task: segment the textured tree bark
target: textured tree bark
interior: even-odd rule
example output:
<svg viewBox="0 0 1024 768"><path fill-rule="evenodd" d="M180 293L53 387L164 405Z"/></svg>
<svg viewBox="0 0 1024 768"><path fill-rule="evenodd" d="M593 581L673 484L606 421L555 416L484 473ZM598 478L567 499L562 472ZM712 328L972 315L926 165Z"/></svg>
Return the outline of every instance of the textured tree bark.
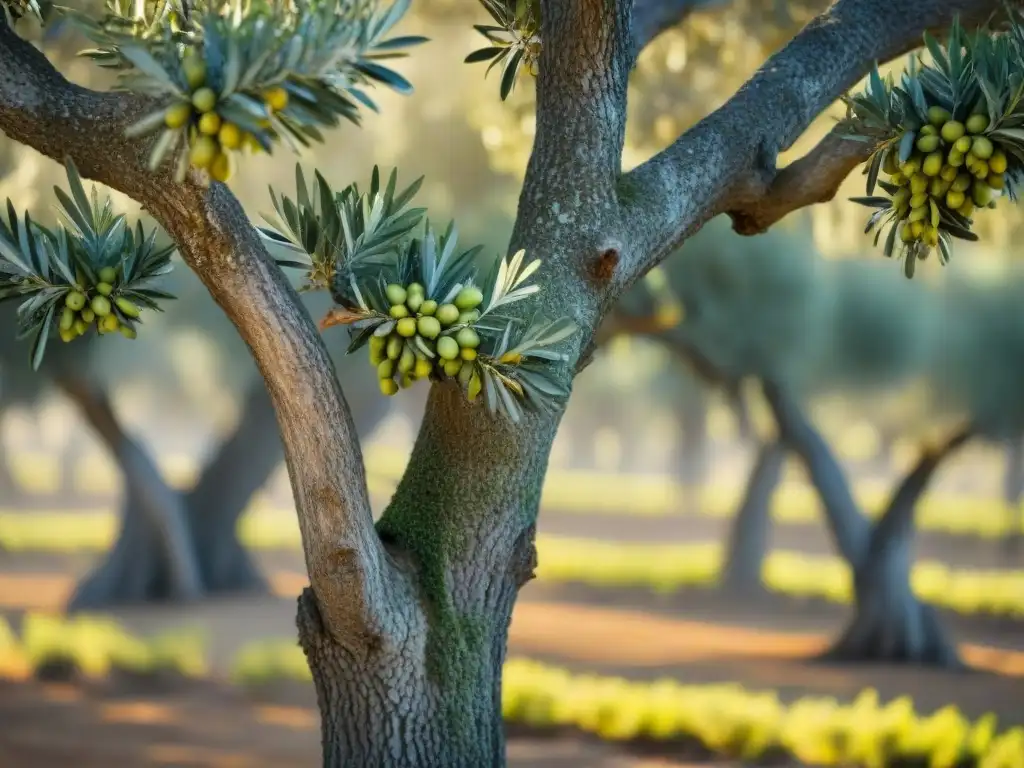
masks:
<svg viewBox="0 0 1024 768"><path fill-rule="evenodd" d="M492 647L478 646L472 650L473 658L457 658L462 674L446 682L439 679L427 658L428 632L422 626L408 633L400 647L350 650L337 643L324 627L312 593L307 589L299 599L298 624L300 642L311 670L321 716L323 768L434 768L498 768L504 765L505 741L500 702L504 638L491 637Z"/></svg>
<svg viewBox="0 0 1024 768"><path fill-rule="evenodd" d="M771 499L780 481L787 453L784 444L777 439L762 444L748 480L743 500L731 526L720 584L728 591L738 593L755 593L762 588L761 578L764 560L767 553L771 519Z"/></svg>
<svg viewBox="0 0 1024 768"><path fill-rule="evenodd" d="M954 646L947 638L933 607L921 602L913 593L910 577L912 563L913 519L916 504L939 463L969 438L966 429L936 451L926 451L915 468L903 480L883 516L873 526L855 503L842 469L826 443L792 397L777 386L766 382L763 389L778 423L781 439L804 463L824 508L837 548L854 572L855 618L824 658L851 661L881 661L953 668L961 665Z"/></svg>

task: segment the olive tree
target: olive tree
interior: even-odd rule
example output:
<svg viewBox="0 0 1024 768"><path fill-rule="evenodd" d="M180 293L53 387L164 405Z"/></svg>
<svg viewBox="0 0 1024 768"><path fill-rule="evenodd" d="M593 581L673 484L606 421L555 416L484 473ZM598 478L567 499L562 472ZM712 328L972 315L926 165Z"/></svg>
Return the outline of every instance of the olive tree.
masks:
<svg viewBox="0 0 1024 768"><path fill-rule="evenodd" d="M392 394L397 351L404 385L430 378L429 400L409 464L389 506L375 526L351 414L322 339L261 236L221 179L230 175L231 157L207 140L215 120L198 118L182 98L207 76L223 96L226 116L252 140L271 148L279 138L308 141L351 114L372 79L401 86L405 83L371 58L388 52L385 35L401 15L404 4L381 10L370 4L247 5L248 12L148 16L144 23L97 31L105 62L123 65L125 89L103 94L70 84L8 24L0 26L0 126L7 135L139 200L174 242L247 343L269 390L279 421L311 585L298 600L299 637L312 672L322 718L324 765L499 765L505 761L500 717L501 667L516 593L534 573L534 534L544 470L572 379L591 357L594 331L620 294L717 213L728 213L741 233L762 231L793 209L828 199L847 173L874 153L873 142L853 142L833 133L803 159L777 170L775 162L817 115L881 61L918 44L923 29L942 29L959 13L965 24L983 21L999 5L978 0L839 0L764 64L747 85L666 149L624 174L621 165L628 81L636 53L648 41L633 32L649 27L633 17L657 5L613 0L563 0L513 8L486 3L498 30L513 34L502 83L514 81L522 63L538 73L536 135L507 257L486 264L456 252L453 229L438 238L431 230L381 243L408 224L407 192L375 179L368 195L352 187L339 194L320 178L310 193L303 179L295 200L278 201L285 221L273 237L309 254L310 279L329 288L339 306L326 320L353 325L354 346L368 345L385 391ZM134 273L107 272L125 299L142 301ZM421 312L427 302L454 307L440 329ZM219 93L208 89L190 103L205 117L217 107ZM47 331L58 305L24 321ZM118 302L117 325L134 328L127 305ZM61 302L78 289L74 275L54 295ZM201 42L182 68L179 44Z"/></svg>

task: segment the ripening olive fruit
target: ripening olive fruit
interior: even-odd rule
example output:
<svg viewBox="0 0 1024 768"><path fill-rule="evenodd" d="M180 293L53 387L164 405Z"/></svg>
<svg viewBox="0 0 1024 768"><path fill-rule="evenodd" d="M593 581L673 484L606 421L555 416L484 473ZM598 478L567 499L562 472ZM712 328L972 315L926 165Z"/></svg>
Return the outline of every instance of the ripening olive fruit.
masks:
<svg viewBox="0 0 1024 768"><path fill-rule="evenodd" d="M400 336L396 335L392 335L388 338L386 350L388 359L397 360L402 352L404 342Z"/></svg>
<svg viewBox="0 0 1024 768"><path fill-rule="evenodd" d="M137 319L140 315L140 310L135 304L125 297L117 297L114 302L118 309L125 315L130 318Z"/></svg>
<svg viewBox="0 0 1024 768"><path fill-rule="evenodd" d="M471 363L464 363L461 368L457 377L460 384L464 387L468 385L469 381L474 374L476 366Z"/></svg>
<svg viewBox="0 0 1024 768"><path fill-rule="evenodd" d="M415 293L410 290L406 301L406 305L411 312L418 312L425 300L422 293Z"/></svg>
<svg viewBox="0 0 1024 768"><path fill-rule="evenodd" d="M974 211L975 207L973 201L969 198L964 202L959 211L960 214L965 217L970 218Z"/></svg>
<svg viewBox="0 0 1024 768"><path fill-rule="evenodd" d="M419 312L423 315L431 316L435 314L438 308L438 305L436 301L431 299L427 299L420 305Z"/></svg>
<svg viewBox="0 0 1024 768"><path fill-rule="evenodd" d="M116 281L117 276L117 272L115 268L110 266L102 267L98 272L98 279L102 282L112 284Z"/></svg>
<svg viewBox="0 0 1024 768"><path fill-rule="evenodd" d="M946 194L946 205L953 210L958 210L962 205L965 199L965 196L963 192L952 189Z"/></svg>
<svg viewBox="0 0 1024 768"><path fill-rule="evenodd" d="M229 156L224 152L219 152L210 165L209 171L212 179L221 183L225 183L231 178L231 164Z"/></svg>
<svg viewBox="0 0 1024 768"><path fill-rule="evenodd" d="M1008 159L1005 153L1001 150L995 150L989 159L989 168L993 173L1002 174L1007 171Z"/></svg>
<svg viewBox="0 0 1024 768"><path fill-rule="evenodd" d="M389 313L392 318L399 319L406 318L409 314L408 308L404 304L398 303L400 304L395 304L390 308Z"/></svg>
<svg viewBox="0 0 1024 768"><path fill-rule="evenodd" d="M941 198L949 190L951 183L943 180L941 177L934 177L929 187L929 194L933 197Z"/></svg>
<svg viewBox="0 0 1024 768"><path fill-rule="evenodd" d="M964 192L969 189L973 181L971 175L967 173L959 173L951 186L952 190L960 192Z"/></svg>
<svg viewBox="0 0 1024 768"><path fill-rule="evenodd" d="M472 348L462 348L460 352L460 356L462 360L468 361L472 361L476 359L478 355L477 350Z"/></svg>
<svg viewBox="0 0 1024 768"><path fill-rule="evenodd" d="M947 156L947 163L953 167L958 168L964 165L965 159L965 155L954 148L955 149L950 150Z"/></svg>
<svg viewBox="0 0 1024 768"><path fill-rule="evenodd" d="M285 109L289 102L289 93L282 87L276 87L268 90L263 94L265 103L272 111L280 111Z"/></svg>
<svg viewBox="0 0 1024 768"><path fill-rule="evenodd" d="M916 148L923 153L928 154L937 150L940 144L940 137L933 135L922 135L917 139Z"/></svg>
<svg viewBox="0 0 1024 768"><path fill-rule="evenodd" d="M455 324L459 318L459 310L454 304L443 304L436 311L436 317L443 326L449 326Z"/></svg>
<svg viewBox="0 0 1024 768"><path fill-rule="evenodd" d="M65 305L75 311L79 311L85 306L86 298L83 294L77 291L72 291L67 294L65 301Z"/></svg>
<svg viewBox="0 0 1024 768"><path fill-rule="evenodd" d="M200 133L212 136L216 136L220 129L222 120L216 112L207 112L201 116L198 125Z"/></svg>
<svg viewBox="0 0 1024 768"><path fill-rule="evenodd" d="M203 169L208 168L213 162L219 153L219 149L215 140L209 136L199 136L193 144L190 151L190 161L193 166Z"/></svg>
<svg viewBox="0 0 1024 768"><path fill-rule="evenodd" d="M943 167L944 155L940 152L934 152L926 157L922 165L922 173L927 176L932 177L937 177Z"/></svg>
<svg viewBox="0 0 1024 768"><path fill-rule="evenodd" d="M921 162L921 158L917 156L911 156L908 160L901 164L900 169L901 173L908 178L912 177L916 173L920 170Z"/></svg>
<svg viewBox="0 0 1024 768"><path fill-rule="evenodd" d="M417 330L420 335L428 339L435 339L441 332L441 324L435 317L427 316L421 316L417 322Z"/></svg>
<svg viewBox="0 0 1024 768"><path fill-rule="evenodd" d="M427 378L431 372L433 367L430 361L425 358L420 358L416 360L414 371L415 376L419 378Z"/></svg>
<svg viewBox="0 0 1024 768"><path fill-rule="evenodd" d="M404 317L398 321L396 328L399 335L406 338L410 338L416 334L417 328L417 319L410 317Z"/></svg>
<svg viewBox="0 0 1024 768"><path fill-rule="evenodd" d="M398 392L399 388L395 381L389 377L387 378L380 378L379 383L381 393L386 396L393 396Z"/></svg>
<svg viewBox="0 0 1024 768"><path fill-rule="evenodd" d="M386 296L390 304L395 305L403 305L407 298L408 293L405 287L396 283L388 284L385 290Z"/></svg>
<svg viewBox="0 0 1024 768"><path fill-rule="evenodd" d="M216 105L217 101L217 97L214 91L208 87L202 87L195 91L192 96L192 105L199 113L206 113L212 111Z"/></svg>
<svg viewBox="0 0 1024 768"><path fill-rule="evenodd" d="M128 339L135 339L137 336L137 331L130 326L126 325L120 325L119 330L122 336Z"/></svg>
<svg viewBox="0 0 1024 768"><path fill-rule="evenodd" d="M238 126L230 122L226 122L221 125L217 135L218 141L224 149L232 150L237 149L242 145L243 137L242 132Z"/></svg>
<svg viewBox="0 0 1024 768"><path fill-rule="evenodd" d="M976 183L972 188L972 198L974 203L979 207L987 206L993 199L993 190L984 183Z"/></svg>
<svg viewBox="0 0 1024 768"><path fill-rule="evenodd" d="M944 165L940 173L940 177L945 181L952 182L956 177L958 172L957 169L949 165Z"/></svg>
<svg viewBox="0 0 1024 768"><path fill-rule="evenodd" d="M987 129L989 124L989 119L987 115L983 114L973 114L966 120L966 128L969 133L973 134L977 134L981 133Z"/></svg>
<svg viewBox="0 0 1024 768"><path fill-rule="evenodd" d="M185 77L190 89L195 89L202 85L205 80L207 68L205 62L201 56L193 52L188 55L182 62L182 67Z"/></svg>
<svg viewBox="0 0 1024 768"><path fill-rule="evenodd" d="M963 136L965 132L965 128L963 124L957 121L949 120L942 125L940 132L942 139L948 143L954 143Z"/></svg>
<svg viewBox="0 0 1024 768"><path fill-rule="evenodd" d="M475 308L481 304L483 300L483 295L479 288L472 286L466 286L459 291L455 298L454 303L457 308L462 311L471 310Z"/></svg>
<svg viewBox="0 0 1024 768"><path fill-rule="evenodd" d="M417 294L424 295L425 289L423 285L417 282L413 282L408 285L407 290L409 294Z"/></svg>
<svg viewBox="0 0 1024 768"><path fill-rule="evenodd" d="M919 221L925 218L928 214L928 210L923 206L921 207L913 208L909 214L908 219L910 222L914 222Z"/></svg>
<svg viewBox="0 0 1024 768"><path fill-rule="evenodd" d="M445 360L454 360L460 353L459 345L455 339L450 336L443 336L437 340L437 351L439 356Z"/></svg>
<svg viewBox="0 0 1024 768"><path fill-rule="evenodd" d="M79 315L84 322L88 324L92 323L95 319L95 314L90 307L84 307L79 313Z"/></svg>
<svg viewBox="0 0 1024 768"><path fill-rule="evenodd" d="M87 332L89 325L83 319L79 318L75 320L73 327L74 332L79 336Z"/></svg>
<svg viewBox="0 0 1024 768"><path fill-rule="evenodd" d="M896 174L899 170L899 161L897 152L893 151L889 151L885 157L881 168L889 175Z"/></svg>
<svg viewBox="0 0 1024 768"><path fill-rule="evenodd" d="M480 393L482 386L481 378L475 371L470 379L467 390L467 397L470 402L473 402Z"/></svg>
<svg viewBox="0 0 1024 768"><path fill-rule="evenodd" d="M59 331L59 337L66 343L72 341L78 336L73 327L68 329L60 328Z"/></svg>
<svg viewBox="0 0 1024 768"><path fill-rule="evenodd" d="M953 144L953 148L957 151L965 155L970 151L973 139L969 136L963 136Z"/></svg>
<svg viewBox="0 0 1024 768"><path fill-rule="evenodd" d="M461 359L456 359L452 360L444 361L443 368L445 374L452 377L456 377L461 369L463 364Z"/></svg>
<svg viewBox="0 0 1024 768"><path fill-rule="evenodd" d="M189 121L192 111L192 105L187 102L180 102L168 107L164 114L164 121L166 126L170 129L177 129L182 127Z"/></svg>
<svg viewBox="0 0 1024 768"><path fill-rule="evenodd" d="M400 373L407 373L412 370L416 362L416 357L411 348L407 345L404 349L398 363L397 368Z"/></svg>
<svg viewBox="0 0 1024 768"><path fill-rule="evenodd" d="M910 198L909 204L911 208L919 208L923 206L927 203L929 196L927 192L921 192L914 195Z"/></svg>
<svg viewBox="0 0 1024 768"><path fill-rule="evenodd" d="M971 153L980 159L985 160L990 159L994 152L994 148L992 143L987 137L978 135L974 137L971 148Z"/></svg>
<svg viewBox="0 0 1024 768"><path fill-rule="evenodd" d="M111 312L111 303L107 297L100 295L98 295L93 297L90 303L90 307L97 317L102 318L108 316Z"/></svg>
<svg viewBox="0 0 1024 768"><path fill-rule="evenodd" d="M989 187L995 190L1002 190L1005 186L1005 175L993 173L988 176L985 181Z"/></svg>
<svg viewBox="0 0 1024 768"><path fill-rule="evenodd" d="M901 228L899 235L902 242L905 243L911 243L916 239L911 225L904 223Z"/></svg>
<svg viewBox="0 0 1024 768"><path fill-rule="evenodd" d="M377 365L377 374L378 378L383 379L389 378L394 374L395 366L393 359L385 359Z"/></svg>
<svg viewBox="0 0 1024 768"><path fill-rule="evenodd" d="M71 330L74 324L76 318L76 314L71 308L66 306L62 312L59 327L61 331Z"/></svg>
<svg viewBox="0 0 1024 768"><path fill-rule="evenodd" d="M900 188L892 195L892 205L894 208L898 208L908 201L911 195L908 189L904 188Z"/></svg>
<svg viewBox="0 0 1024 768"><path fill-rule="evenodd" d="M910 229L914 239L920 238L924 230L924 222L919 220L919 221L909 223Z"/></svg>
<svg viewBox="0 0 1024 768"><path fill-rule="evenodd" d="M942 126L951 118L950 112L943 108L938 106L933 106L928 109L928 117L929 121L932 125L937 127Z"/></svg>
<svg viewBox="0 0 1024 768"><path fill-rule="evenodd" d="M100 281L96 286L97 292L103 296L109 296L113 290L113 286L109 283L104 281Z"/></svg>
<svg viewBox="0 0 1024 768"><path fill-rule="evenodd" d="M121 324L115 314L109 314L102 317L99 322L105 332L110 332L117 331Z"/></svg>
<svg viewBox="0 0 1024 768"><path fill-rule="evenodd" d="M472 328L467 326L459 330L456 335L455 339L459 346L465 348L474 348L479 347L480 339L476 331Z"/></svg>

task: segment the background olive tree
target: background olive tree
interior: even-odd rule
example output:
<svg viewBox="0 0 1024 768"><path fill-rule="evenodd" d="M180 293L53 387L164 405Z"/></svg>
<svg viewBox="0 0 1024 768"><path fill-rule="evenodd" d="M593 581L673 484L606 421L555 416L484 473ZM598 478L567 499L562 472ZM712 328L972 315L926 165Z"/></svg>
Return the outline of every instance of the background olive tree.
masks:
<svg viewBox="0 0 1024 768"><path fill-rule="evenodd" d="M509 254L463 305L512 295L537 258L543 263L533 282L542 289L508 305L496 334L481 326L483 341L461 386L436 372L423 423L404 477L382 519L374 526L354 423L319 331L262 239L224 183L232 166L211 142L181 132L183 112L166 113L188 79L168 28L172 23L203 42L207 73L229 103L224 113L266 147L283 138L315 140L321 130L352 114L370 80L405 87L372 59L406 4L386 9L355 3L248 6L248 16L187 15L149 17L132 29L96 33L126 66L128 90L100 92L74 86L6 23L0 27L0 125L6 134L139 201L163 227L248 345L271 394L283 440L311 585L299 599L299 633L316 685L323 726L324 765L495 765L505 760L500 712L500 672L515 595L533 572L535 521L549 452L572 379L592 356L594 331L620 294L710 219L725 212L742 234L762 231L796 208L831 198L843 177L874 153L875 145L830 134L806 157L778 170L776 161L818 114L858 81L876 60L887 60L919 44L922 29L944 30L957 13L970 26L985 20L997 3L951 0L839 0L773 56L738 93L648 161L622 173L628 82L636 54L664 24L647 21L656 12L667 23L692 10L692 3L569 1L489 7L497 25L514 40L501 80L507 93L521 63L537 71L536 130ZM368 294L371 238L323 243L320 232L373 231L375 204L391 213L391 189L365 197L352 187L339 196L323 184L311 196L303 183L285 237L308 251L315 274L340 304L330 322L355 322L358 330L392 328L381 294ZM408 282L419 269L425 280L454 250L425 232L375 266ZM452 269L442 301L475 278ZM54 313L24 318L47 332ZM218 95L195 96L195 107L205 114ZM147 141L141 128L157 129L166 120L170 131ZM270 50L265 69L240 67ZM473 401L485 381L488 409ZM531 322L542 316L556 321L557 330Z"/></svg>

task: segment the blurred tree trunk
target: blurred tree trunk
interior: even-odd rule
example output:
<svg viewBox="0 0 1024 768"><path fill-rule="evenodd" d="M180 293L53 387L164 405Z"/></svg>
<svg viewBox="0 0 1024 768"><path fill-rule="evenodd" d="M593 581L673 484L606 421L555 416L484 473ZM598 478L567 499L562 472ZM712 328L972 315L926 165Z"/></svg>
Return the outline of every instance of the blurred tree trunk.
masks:
<svg viewBox="0 0 1024 768"><path fill-rule="evenodd" d="M1014 556L1020 553L1022 537L1024 539L1024 509L1022 509L1022 497L1024 497L1024 435L1008 441L1006 448L1006 466L1004 472L1004 500L1006 508L1008 532L1004 541L1007 555Z"/></svg>
<svg viewBox="0 0 1024 768"><path fill-rule="evenodd" d="M728 591L740 594L757 593L762 587L762 570L768 548L771 519L771 500L780 482L787 452L782 440L775 439L762 444L748 479L742 503L733 520L728 539L720 583Z"/></svg>
<svg viewBox="0 0 1024 768"><path fill-rule="evenodd" d="M25 494L13 473L10 461L10 454L5 440L0 439L0 502L7 504L17 503L25 499Z"/></svg>
<svg viewBox="0 0 1024 768"><path fill-rule="evenodd" d="M237 536L237 524L253 497L284 458L273 406L262 380L258 378L248 390L236 429L220 444L192 489L182 494L169 488L158 475L149 480L160 485L160 494L173 496L187 538L182 557L196 573L198 592L193 597L217 593L258 592L268 589L264 578ZM145 514L141 498L128 481L118 540L108 556L79 584L69 603L68 611L96 610L117 604L146 601L177 601L185 598L173 575L182 566L167 555L167 547L162 545L162 535ZM370 433L387 412L388 402L382 397L365 397L353 416L362 435ZM129 470L122 464L127 479Z"/></svg>
<svg viewBox="0 0 1024 768"><path fill-rule="evenodd" d="M913 516L919 498L940 462L968 439L968 431L959 433L937 451L926 451L914 469L904 478L883 516L873 525L857 506L845 476L828 445L792 397L777 386L766 382L763 390L778 423L781 440L804 462L810 479L822 502L836 548L853 570L855 597L854 618L825 658L848 661L878 661L953 668L961 666L955 645L950 641L933 607L921 602L913 592L911 583Z"/></svg>

